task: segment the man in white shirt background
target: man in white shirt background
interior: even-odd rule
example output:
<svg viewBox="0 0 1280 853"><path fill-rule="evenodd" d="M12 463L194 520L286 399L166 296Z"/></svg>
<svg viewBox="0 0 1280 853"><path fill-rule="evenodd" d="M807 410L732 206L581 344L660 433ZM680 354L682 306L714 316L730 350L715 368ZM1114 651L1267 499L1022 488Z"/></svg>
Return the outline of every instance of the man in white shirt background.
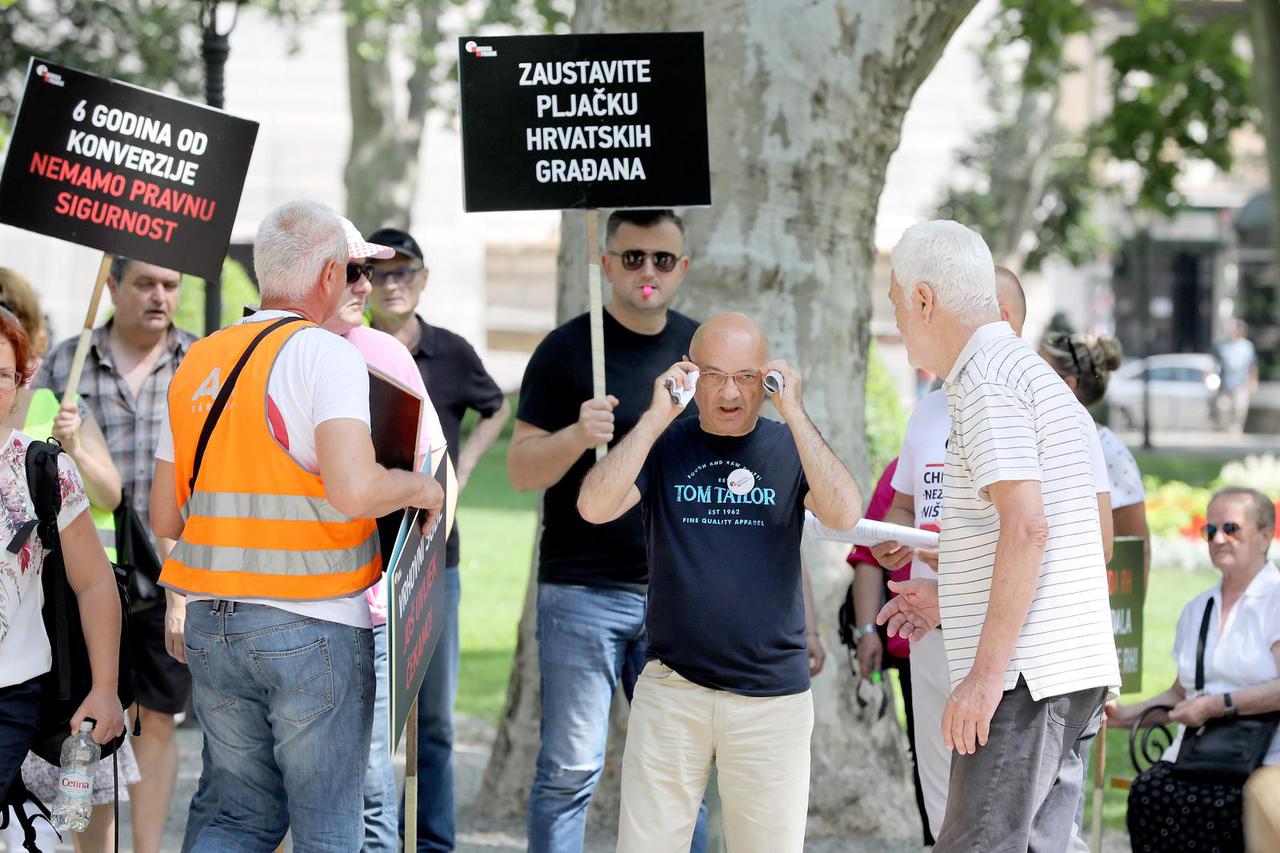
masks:
<svg viewBox="0 0 1280 853"><path fill-rule="evenodd" d="M896 494L884 521L938 531L943 503L943 481L950 421L945 390L937 389L924 396L910 417L892 483ZM935 838L939 835L946 809L951 751L942 738L941 723L951 688L941 629L933 629L911 647L912 710L916 735L916 758L931 832ZM891 541L871 547L871 554L890 572L911 561L911 579L937 580L937 551L907 548ZM999 316L1020 336L1027 314L1025 292L1015 274L1004 266L995 267ZM1098 433L1087 420L1096 496L1106 552L1109 559L1111 539L1110 483Z"/></svg>
<svg viewBox="0 0 1280 853"><path fill-rule="evenodd" d="M1084 779L1080 754L1108 694L1120 684L1110 620L1103 540L1083 409L1053 370L1000 319L993 260L981 236L955 222L934 221L911 227L894 249L889 296L912 363L945 377L951 424L945 466L938 581L913 580L891 586L898 594L877 617L893 631L918 642L942 624L952 687L941 721L944 741L953 751L947 809L935 850L989 850L1066 849Z"/></svg>

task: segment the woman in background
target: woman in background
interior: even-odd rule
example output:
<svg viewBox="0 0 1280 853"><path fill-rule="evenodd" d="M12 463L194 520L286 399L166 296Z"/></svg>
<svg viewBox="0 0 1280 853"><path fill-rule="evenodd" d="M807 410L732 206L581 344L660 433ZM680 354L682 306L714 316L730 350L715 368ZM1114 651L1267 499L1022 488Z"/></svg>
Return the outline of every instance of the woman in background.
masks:
<svg viewBox="0 0 1280 853"><path fill-rule="evenodd" d="M1043 339L1039 354L1066 382L1082 405L1091 410L1104 399L1111 373L1120 366L1122 356L1119 342L1113 336L1071 335L1053 332ZM1141 538L1144 544L1144 582L1149 572L1151 541L1145 513L1145 492L1140 471L1132 453L1108 427L1099 425L1098 433L1111 485L1111 508L1113 520L1113 535Z"/></svg>

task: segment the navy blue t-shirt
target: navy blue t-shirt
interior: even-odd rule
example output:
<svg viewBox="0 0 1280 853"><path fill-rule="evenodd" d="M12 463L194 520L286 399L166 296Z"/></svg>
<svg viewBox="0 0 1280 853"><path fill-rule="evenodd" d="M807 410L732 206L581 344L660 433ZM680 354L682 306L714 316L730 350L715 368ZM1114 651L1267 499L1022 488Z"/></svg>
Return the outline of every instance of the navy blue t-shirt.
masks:
<svg viewBox="0 0 1280 853"><path fill-rule="evenodd" d="M752 432L743 436L722 436L705 433L696 417L675 421L656 442L636 480L644 522L650 575L647 623L649 659L658 659L695 684L749 696L779 696L804 692L809 686L801 576L800 547L808 485L791 432L784 424L761 418Z"/></svg>

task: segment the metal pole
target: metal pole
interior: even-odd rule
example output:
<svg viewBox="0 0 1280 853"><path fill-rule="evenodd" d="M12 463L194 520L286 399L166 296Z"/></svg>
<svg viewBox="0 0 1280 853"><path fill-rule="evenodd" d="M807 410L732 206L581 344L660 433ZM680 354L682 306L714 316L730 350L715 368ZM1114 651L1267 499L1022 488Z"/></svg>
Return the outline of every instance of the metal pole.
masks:
<svg viewBox="0 0 1280 853"><path fill-rule="evenodd" d="M1142 400L1143 423L1142 430L1142 448L1148 451L1152 449L1151 428L1150 358L1153 353L1153 335L1151 309L1151 276L1150 231L1143 225L1138 231L1135 249L1141 298L1138 318L1141 325L1142 355L1146 362L1143 373Z"/></svg>
<svg viewBox="0 0 1280 853"><path fill-rule="evenodd" d="M201 53L205 65L206 87L206 101L210 106L221 109L224 105L225 83L225 65L229 55L229 36L235 25L241 0L235 1L230 25L220 31L217 25L218 0L201 0L201 22L203 31ZM206 335L221 328L222 302L220 275L217 279L205 281L204 326Z"/></svg>

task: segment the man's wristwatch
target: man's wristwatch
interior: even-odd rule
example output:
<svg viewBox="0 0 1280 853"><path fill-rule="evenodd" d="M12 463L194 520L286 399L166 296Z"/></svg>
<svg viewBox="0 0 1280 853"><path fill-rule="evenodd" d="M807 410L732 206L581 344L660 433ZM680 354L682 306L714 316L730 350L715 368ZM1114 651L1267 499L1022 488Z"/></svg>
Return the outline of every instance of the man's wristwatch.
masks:
<svg viewBox="0 0 1280 853"><path fill-rule="evenodd" d="M869 623L864 626L854 628L852 634L855 644L859 642L863 637L876 631L876 627L873 623Z"/></svg>
<svg viewBox="0 0 1280 853"><path fill-rule="evenodd" d="M1229 692L1224 692L1223 696L1224 710L1224 717L1227 719L1233 719L1237 717L1239 712L1238 706L1236 706Z"/></svg>

